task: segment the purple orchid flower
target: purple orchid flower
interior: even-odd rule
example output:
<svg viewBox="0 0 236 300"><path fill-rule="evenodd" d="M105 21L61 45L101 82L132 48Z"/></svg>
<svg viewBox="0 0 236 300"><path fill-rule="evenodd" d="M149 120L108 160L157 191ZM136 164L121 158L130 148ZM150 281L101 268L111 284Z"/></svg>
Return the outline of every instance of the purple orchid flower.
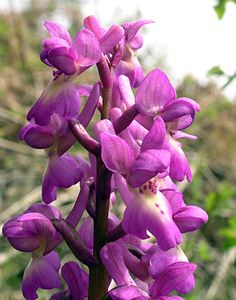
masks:
<svg viewBox="0 0 236 300"><path fill-rule="evenodd" d="M77 118L79 114L81 105L80 96L80 87L77 86L62 74L52 79L40 97L30 110L27 116L28 121L34 120L35 123L39 125L48 125L52 114L57 113L62 117L66 117Z"/></svg>
<svg viewBox="0 0 236 300"><path fill-rule="evenodd" d="M57 199L57 188L68 188L80 181L83 175L83 172L80 167L78 161L68 154L64 154L59 157L55 150L55 143L57 146L57 140L60 139L60 135L63 136L63 131L68 133L67 124L62 122L61 117L55 114L51 118L50 126L41 126L31 123L27 125L21 130L20 134L20 138L25 140L29 145L35 148L48 148L48 166L43 177L42 184L42 197L44 202L47 204Z"/></svg>
<svg viewBox="0 0 236 300"><path fill-rule="evenodd" d="M181 130L186 128L190 126L193 121L195 116L195 112L200 110L199 106L194 100L187 98L180 98L176 99L176 92L165 73L158 69L154 69L145 77L143 81L140 85L137 91L136 98L136 105L139 112L146 116L153 118L158 115L161 116L166 123L171 122L176 122L176 129Z"/></svg>
<svg viewBox="0 0 236 300"><path fill-rule="evenodd" d="M67 120L70 116L64 112L64 116L59 113L53 113L50 118L50 123L46 125L38 125L32 122L22 128L19 135L20 139L24 139L31 147L42 149L46 149L49 157L48 167L43 177L42 192L43 201L46 203L50 203L56 199L56 195L57 188L67 188L75 184L82 179L83 173L78 162L72 156L63 153L67 150L75 143L75 138L69 129ZM78 116L78 118L84 126L87 126L96 109L100 94L100 84L95 84L82 111ZM63 106L63 98L61 104L57 103L60 107Z"/></svg>
<svg viewBox="0 0 236 300"><path fill-rule="evenodd" d="M38 288L46 289L59 288L61 284L58 272L60 265L60 260L58 254L55 252L50 252L61 239L60 235L55 229L50 220L53 218L61 218L60 214L57 209L50 206L42 205L35 205L22 215L15 217L3 225L3 234L14 248L20 251L32 253L32 259L25 271L22 284L22 290L24 297L28 300L33 300L39 297L36 292ZM45 274L49 274L49 277L45 277Z"/></svg>
<svg viewBox="0 0 236 300"><path fill-rule="evenodd" d="M144 262L149 257L151 267L149 267L150 274L153 278L153 280L148 279L150 290L139 287L138 283L134 282L128 270L126 254L127 250L120 242L113 242L115 243L110 243L104 246L101 251L101 258L108 272L118 286L107 293L113 299L150 299L154 300L169 299L182 299L181 297L175 296L167 296L174 290L184 293L193 288L194 282L193 273L196 268L196 265L186 262L187 258L183 253L181 249L172 249L166 252L160 250L160 259L157 255L157 250L151 256L151 261L149 255L148 255L144 256ZM184 262L180 262L180 260L184 260ZM158 270L154 270L156 266ZM151 253L153 250L151 247Z"/></svg>
<svg viewBox="0 0 236 300"><path fill-rule="evenodd" d="M40 97L29 113L30 117L30 123L23 127L20 131L19 138L26 141L27 144L34 148L45 149L51 147L54 149L56 148L58 154L61 155L67 151L75 142L76 140L68 127L68 120L72 117L78 119L83 126L87 127L97 107L100 94L100 84L98 83L93 86L90 92L84 86L73 87L69 93L65 92L57 94L52 86L47 91L48 98ZM89 96L83 109L80 113L80 96ZM55 98L52 96L55 92Z"/></svg>
<svg viewBox="0 0 236 300"><path fill-rule="evenodd" d="M100 60L101 56L101 49L98 41L93 32L87 29L83 29L79 32L77 34L73 42L67 30L63 26L58 23L48 20L44 22L44 25L48 31L51 37L43 40L43 49L40 55L41 59L44 63L48 65L56 68L63 73L67 75L72 75L80 70L81 67L88 67L96 63Z"/></svg>
<svg viewBox="0 0 236 300"><path fill-rule="evenodd" d="M196 269L196 265L192 263L189 263L187 258L181 248L178 246L167 251L162 251L161 249L154 245L142 259L149 265L148 269L151 276L154 280L150 287L150 293L155 296L164 296L169 294L173 290L184 294L188 292L193 289L194 285L194 280L193 273Z"/></svg>
<svg viewBox="0 0 236 300"><path fill-rule="evenodd" d="M122 92L120 89L120 84L119 76L125 75L129 81L132 88L138 87L144 78L144 72L136 56L136 51L142 47L143 41L142 37L139 31L143 26L153 22L146 20L142 20L137 22L129 23L124 23L123 27L125 31L124 39L120 42L120 46L114 58L112 63L115 68L114 73L114 81L112 91L112 100L111 107L119 107L123 112L127 107L127 103L124 103L123 98Z"/></svg>
<svg viewBox="0 0 236 300"><path fill-rule="evenodd" d="M142 114L138 117L138 121L142 123L147 129L151 128L153 121L156 117L161 116L166 125L167 131L165 142L164 149L168 149L171 155L171 158L169 174L172 179L179 181L183 181L186 175L188 181L192 181L192 174L186 157L181 147L181 144L176 139L185 137L195 139L196 137L183 133L180 131L190 126L194 120L196 112L200 111L200 107L194 100L187 98L180 98L176 99L176 92L165 73L158 69L155 69L147 75L139 86L135 97L136 109ZM127 84L126 89L130 89Z"/></svg>
<svg viewBox="0 0 236 300"><path fill-rule="evenodd" d="M135 56L137 50L141 48L143 44L143 39L141 33L140 35L140 30L144 25L148 24L153 23L153 21L147 20L140 20L136 22L129 22L122 25L125 31L125 36L123 49L121 59L116 69L115 74L117 76L122 75L126 75L129 79L132 87L137 87L144 78L144 73L140 64L138 60Z"/></svg>
<svg viewBox="0 0 236 300"><path fill-rule="evenodd" d="M161 118L157 118L154 123L150 131L144 138L139 154L135 157L134 151L126 141L118 136L104 131L100 134L101 148L101 156L107 168L113 172L123 175L126 179L127 183L119 179L117 183L119 189L127 207L125 211L122 226L126 232L137 236L142 239L148 238L146 231L148 230L156 237L160 247L164 250L174 247L181 242L181 234L173 220L171 207L167 200L159 190L157 176L167 170L170 162L170 156L168 151L162 149L165 137L165 125Z"/></svg>
<svg viewBox="0 0 236 300"><path fill-rule="evenodd" d="M51 243L59 238L59 234L58 234L50 221L47 217L40 213L34 212L29 212L13 218L4 224L3 231L3 235L8 238L8 240L13 247L20 251L27 252L31 252L40 250L41 253L47 253L51 247Z"/></svg>

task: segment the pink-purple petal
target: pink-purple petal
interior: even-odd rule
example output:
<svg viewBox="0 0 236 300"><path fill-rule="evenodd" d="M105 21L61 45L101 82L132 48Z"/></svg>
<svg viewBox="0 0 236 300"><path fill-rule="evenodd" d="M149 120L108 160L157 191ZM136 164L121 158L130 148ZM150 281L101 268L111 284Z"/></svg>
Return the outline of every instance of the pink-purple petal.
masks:
<svg viewBox="0 0 236 300"><path fill-rule="evenodd" d="M48 204L56 199L56 194L57 188L67 188L77 183L81 179L83 174L81 169L77 161L69 155L65 154L59 157L55 154L49 157L49 162L48 167L44 175L42 185L42 193L43 201Z"/></svg>
<svg viewBox="0 0 236 300"><path fill-rule="evenodd" d="M106 244L102 249L101 248L100 254L102 261L106 268L109 274L118 286L119 285L135 285L134 281L130 275L128 270L124 262L124 260L122 250L122 246L118 244L120 243L114 242Z"/></svg>
<svg viewBox="0 0 236 300"><path fill-rule="evenodd" d="M45 26L49 33L52 37L57 37L66 40L70 45L71 43L71 38L67 30L60 24L56 22L48 20L45 20L44 22L44 26Z"/></svg>
<svg viewBox="0 0 236 300"><path fill-rule="evenodd" d="M170 204L172 209L173 215L177 213L181 208L185 206L183 198L183 194L177 191L173 190L164 190L162 192L167 199Z"/></svg>
<svg viewBox="0 0 236 300"><path fill-rule="evenodd" d="M31 123L21 129L19 134L19 138L22 140L24 139L27 144L34 148L39 149L44 149L49 147L53 145L54 142L52 130L49 126L39 126L35 124Z"/></svg>
<svg viewBox="0 0 236 300"><path fill-rule="evenodd" d="M85 271L81 269L77 262L71 261L72 262L68 262L63 265L61 273L69 288L71 296L74 300L84 300L85 298L88 294L88 275Z"/></svg>
<svg viewBox="0 0 236 300"><path fill-rule="evenodd" d="M129 107L135 103L135 98L132 89L130 85L130 81L128 77L124 75L120 75L118 78L119 89L123 100L127 106L128 107Z"/></svg>
<svg viewBox="0 0 236 300"><path fill-rule="evenodd" d="M120 41L123 38L124 34L124 30L121 26L114 24L116 25L112 25L109 29L100 40L100 45L103 53L106 54L112 50Z"/></svg>
<svg viewBox="0 0 236 300"><path fill-rule="evenodd" d="M143 142L140 151L143 152L146 150L153 149L160 149L164 143L166 135L166 131L165 124L162 118L161 117L157 117L153 123L153 124L150 130L143 140Z"/></svg>
<svg viewBox="0 0 236 300"><path fill-rule="evenodd" d="M103 132L100 136L102 152L101 153L102 158L105 164L108 169L115 173L119 172L122 174L126 174L131 166L135 158L134 159L134 154L131 148L127 142L118 136Z"/></svg>
<svg viewBox="0 0 236 300"><path fill-rule="evenodd" d="M152 149L148 150L144 151L146 152L141 152L130 168L129 175L127 180L130 186L134 187L135 188L139 187L150 179L154 177L159 173L161 173L165 171L168 167L170 163L170 154L168 151L164 150L157 150Z"/></svg>
<svg viewBox="0 0 236 300"><path fill-rule="evenodd" d="M115 135L115 131L113 125L111 121L107 119L103 119L103 120L98 121L94 126L93 130L95 134L95 135L100 142L100 134L103 132L105 132L109 133L113 135Z"/></svg>
<svg viewBox="0 0 236 300"><path fill-rule="evenodd" d="M156 192L155 196L150 196L143 194L136 191L133 195L133 198L128 202L127 207L124 214L122 225L123 228L127 233L132 234L142 239L148 238L146 231L148 230L156 237L158 245L161 249L165 251L176 246L182 241L182 237L180 232L178 228L172 219L172 213L171 208L167 200L160 192Z"/></svg>
<svg viewBox="0 0 236 300"><path fill-rule="evenodd" d="M52 49L48 52L47 59L51 65L52 65L59 70L67 75L71 75L75 73L77 70L77 65L75 59L76 59L73 52L72 53L71 48L67 47L58 47Z"/></svg>
<svg viewBox="0 0 236 300"><path fill-rule="evenodd" d="M87 29L82 29L77 35L75 41L74 51L77 51L77 60L79 65L83 67L91 66L91 65L95 64L100 60L101 56L101 49L98 41L93 32Z"/></svg>
<svg viewBox="0 0 236 300"><path fill-rule="evenodd" d="M99 98L101 93L101 87L99 82L95 84L94 85L88 98L85 105L78 118L80 123L86 128L91 120L94 114L96 109L99 102Z"/></svg>
<svg viewBox="0 0 236 300"><path fill-rule="evenodd" d="M186 102L184 98L179 98L168 103L164 106L163 111L161 115L164 121L167 122L174 121L174 120L178 121L178 118L180 118L184 116L190 116L192 119L193 122L195 115L195 110L192 104L187 101Z"/></svg>
<svg viewBox="0 0 236 300"><path fill-rule="evenodd" d="M132 285L125 285L113 289L108 292L109 296L114 300L147 300L151 298L143 291L136 286Z"/></svg>
<svg viewBox="0 0 236 300"><path fill-rule="evenodd" d="M152 285L150 289L150 294L151 294L153 298L155 298L159 296L163 296L167 295L174 290L180 286L193 274L196 269L197 266L195 264L186 262L178 262L168 266L165 270L155 281Z"/></svg>
<svg viewBox="0 0 236 300"><path fill-rule="evenodd" d="M141 20L131 23L127 23L123 25L126 31L127 38L128 42L132 40L138 32L140 29L142 27L147 24L154 23L153 21L149 20Z"/></svg>
<svg viewBox="0 0 236 300"><path fill-rule="evenodd" d="M106 30L101 27L100 23L95 16L92 15L87 17L84 20L84 24L85 28L86 28L92 31L99 40L105 35L106 31Z"/></svg>
<svg viewBox="0 0 236 300"><path fill-rule="evenodd" d="M80 96L79 90L78 90L76 85L73 83L65 80L64 75L61 75L55 79L50 82L40 97L30 110L28 113L27 118L29 120L34 119L35 123L39 125L49 125L52 115L56 113L63 117L69 117L74 118L78 117L81 105Z"/></svg>
<svg viewBox="0 0 236 300"><path fill-rule="evenodd" d="M176 98L176 93L168 78L165 73L158 69L155 69L149 73L144 79L138 88L136 96L136 105L139 112L150 117L154 117L163 110L164 106Z"/></svg>
<svg viewBox="0 0 236 300"><path fill-rule="evenodd" d="M38 298L37 292L38 288L47 289L59 288L61 285L61 281L58 273L60 266L60 260L58 255L56 252L52 252L46 256L40 256L34 257L30 263L25 270L22 285L22 292L24 296L27 300L34 300ZM44 275L47 274L47 276Z"/></svg>
<svg viewBox="0 0 236 300"><path fill-rule="evenodd" d="M173 217L173 218L178 227L182 233L189 232L196 230L199 228L208 221L208 216L206 212L202 209L200 207L194 206L183 206Z"/></svg>
<svg viewBox="0 0 236 300"><path fill-rule="evenodd" d="M165 146L171 154L171 158L169 174L172 180L183 181L186 177L189 182L192 180L192 173L187 159L181 147L181 143L177 142L173 138L169 136L166 140Z"/></svg>

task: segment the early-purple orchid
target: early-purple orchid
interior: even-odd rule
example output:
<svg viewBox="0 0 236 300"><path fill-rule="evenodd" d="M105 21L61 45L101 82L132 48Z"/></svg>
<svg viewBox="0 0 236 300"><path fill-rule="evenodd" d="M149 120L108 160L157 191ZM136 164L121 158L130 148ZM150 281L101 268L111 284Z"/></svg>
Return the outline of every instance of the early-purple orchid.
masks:
<svg viewBox="0 0 236 300"><path fill-rule="evenodd" d="M196 265L188 260L181 247L183 235L198 229L208 221L207 213L199 207L185 203L183 195L178 189L178 181L192 180L190 165L178 139L183 138L196 139L196 137L182 131L194 122L196 113L200 111L200 107L194 100L187 98L177 98L175 90L166 74L157 68L145 75L141 65L136 54L143 44L143 38L140 31L143 26L153 22L148 20L140 20L119 25L114 23L107 31L94 16L89 16L83 22L84 26L73 39L65 28L58 23L48 20L43 23L51 37L43 39L40 58L47 65L54 69L51 81L27 114L28 123L20 130L19 138L33 148L45 150L49 161L42 177L42 203L34 204L21 215L12 217L3 227L3 234L14 248L20 251L31 253L31 261L25 270L22 283L22 292L25 299L35 300L42 289L50 290L61 287L61 278L65 281L67 288L51 292L50 299L95 300L109 299L118 300L184 300L174 293L187 294L194 288ZM74 185L79 185L79 193L69 214L65 216L49 203L58 199L58 189L66 189ZM90 67L97 66L99 78L98 82L89 82L85 85L80 85L75 81ZM62 267L56 249L64 240L75 257L74 261L65 262ZM76 142L88 152L86 158L73 151L72 147ZM86 129L89 125L93 126L91 135ZM96 118L99 113L102 119Z"/></svg>

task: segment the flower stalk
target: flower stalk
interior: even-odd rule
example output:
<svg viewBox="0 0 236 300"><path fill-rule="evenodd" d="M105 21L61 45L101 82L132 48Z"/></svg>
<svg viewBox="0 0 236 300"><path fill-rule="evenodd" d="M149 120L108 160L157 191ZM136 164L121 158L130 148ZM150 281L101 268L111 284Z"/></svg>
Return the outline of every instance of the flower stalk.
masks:
<svg viewBox="0 0 236 300"><path fill-rule="evenodd" d="M98 265L91 265L89 271L89 287L88 300L101 300L107 291L109 278L105 267L102 262L100 255L100 251L105 244L106 243L106 239L108 227L108 221L109 205L111 190L111 177L112 173L106 168L102 160L101 156L97 156L96 161L96 166L97 168L96 173L97 177L96 186L96 198L94 222L94 255L98 261ZM109 105L111 93L111 88L107 88L103 87L102 90L103 107L102 108L101 118L104 119L109 118Z"/></svg>

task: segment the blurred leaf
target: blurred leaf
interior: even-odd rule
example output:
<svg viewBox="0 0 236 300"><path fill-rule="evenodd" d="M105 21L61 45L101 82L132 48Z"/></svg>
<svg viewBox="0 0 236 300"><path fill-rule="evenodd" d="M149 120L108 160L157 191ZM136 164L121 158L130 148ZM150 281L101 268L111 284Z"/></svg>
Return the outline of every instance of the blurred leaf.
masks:
<svg viewBox="0 0 236 300"><path fill-rule="evenodd" d="M225 9L226 9L225 3L224 1L220 1L214 8L218 18L219 19L221 20L223 17L225 13Z"/></svg>
<svg viewBox="0 0 236 300"><path fill-rule="evenodd" d="M211 261L212 259L211 253L209 247L208 243L204 240L201 240L199 243L198 252L201 259L202 260L207 261Z"/></svg>
<svg viewBox="0 0 236 300"><path fill-rule="evenodd" d="M219 229L219 235L224 238L224 248L228 248L232 247L236 245L236 217L230 217L228 220L228 226L224 227Z"/></svg>
<svg viewBox="0 0 236 300"><path fill-rule="evenodd" d="M226 5L228 2L232 2L232 3L236 4L236 0L218 0L217 3L218 4L214 6L214 8L218 18L221 20L223 17L225 13L226 9Z"/></svg>
<svg viewBox="0 0 236 300"><path fill-rule="evenodd" d="M209 70L207 74L208 76L215 75L219 76L224 75L224 72L219 66L215 66L213 67Z"/></svg>

